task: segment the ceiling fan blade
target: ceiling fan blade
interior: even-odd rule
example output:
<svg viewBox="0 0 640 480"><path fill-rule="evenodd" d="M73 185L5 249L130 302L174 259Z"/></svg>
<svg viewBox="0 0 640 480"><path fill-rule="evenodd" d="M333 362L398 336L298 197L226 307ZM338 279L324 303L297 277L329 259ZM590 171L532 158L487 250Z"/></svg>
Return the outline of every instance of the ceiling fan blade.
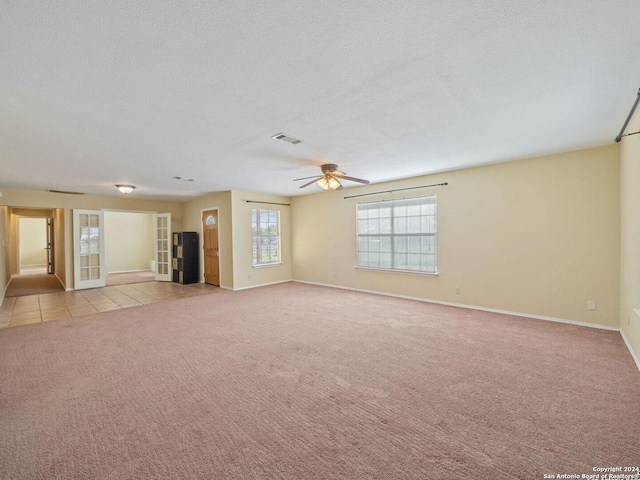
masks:
<svg viewBox="0 0 640 480"><path fill-rule="evenodd" d="M364 184L368 184L370 183L368 180L362 179L357 178L344 175L339 177L342 179L360 183Z"/></svg>
<svg viewBox="0 0 640 480"><path fill-rule="evenodd" d="M314 179L309 182L305 184L300 186L299 188L304 188L314 183L320 178L323 178L321 177L314 177Z"/></svg>
<svg viewBox="0 0 640 480"><path fill-rule="evenodd" d="M316 178L317 179L322 177L317 175L316 176L312 176L299 178L292 180L294 181L298 181L312 178Z"/></svg>

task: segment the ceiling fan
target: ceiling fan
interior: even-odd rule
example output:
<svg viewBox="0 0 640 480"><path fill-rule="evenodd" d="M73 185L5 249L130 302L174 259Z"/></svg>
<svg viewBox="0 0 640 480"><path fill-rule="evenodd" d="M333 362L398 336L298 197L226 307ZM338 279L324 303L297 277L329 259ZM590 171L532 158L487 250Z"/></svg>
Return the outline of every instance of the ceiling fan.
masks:
<svg viewBox="0 0 640 480"><path fill-rule="evenodd" d="M343 172L337 170L338 166L335 164L325 164L321 166L322 175L311 177L304 177L293 180L296 181L312 178L314 179L309 182L299 187L300 188L304 188L316 182L323 190L341 190L343 187L339 180L346 180L366 184L371 183L367 180L348 176Z"/></svg>

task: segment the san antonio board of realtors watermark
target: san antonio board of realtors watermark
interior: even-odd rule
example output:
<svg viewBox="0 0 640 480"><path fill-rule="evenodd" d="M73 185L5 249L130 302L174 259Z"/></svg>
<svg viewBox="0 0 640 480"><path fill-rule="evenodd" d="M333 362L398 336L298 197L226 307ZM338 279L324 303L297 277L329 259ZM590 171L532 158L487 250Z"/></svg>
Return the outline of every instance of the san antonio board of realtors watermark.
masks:
<svg viewBox="0 0 640 480"><path fill-rule="evenodd" d="M617 466L615 467L593 467L593 473L554 473L556 474L547 473L543 474L543 479L556 480L572 479L589 480L640 480L640 466L635 466L621 467Z"/></svg>

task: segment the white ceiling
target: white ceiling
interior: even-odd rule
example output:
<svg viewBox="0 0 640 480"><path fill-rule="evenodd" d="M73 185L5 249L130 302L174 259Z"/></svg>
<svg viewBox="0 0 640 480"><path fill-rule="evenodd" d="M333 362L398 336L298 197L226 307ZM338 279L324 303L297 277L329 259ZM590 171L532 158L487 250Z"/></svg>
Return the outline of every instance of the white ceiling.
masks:
<svg viewBox="0 0 640 480"><path fill-rule="evenodd" d="M301 1L65 0L50 2L4 0L0 4L0 186L77 191L118 196L114 183L136 184L133 198L185 199L202 193L234 189L288 195L320 191L315 184L302 191L291 179L319 174L320 163L337 163L347 174L376 182L613 143L640 87L640 1L632 0L475 1L471 0L409 1L357 0ZM304 141L297 145L272 140L270 136L282 132ZM173 180L174 176L194 178L194 182Z"/></svg>

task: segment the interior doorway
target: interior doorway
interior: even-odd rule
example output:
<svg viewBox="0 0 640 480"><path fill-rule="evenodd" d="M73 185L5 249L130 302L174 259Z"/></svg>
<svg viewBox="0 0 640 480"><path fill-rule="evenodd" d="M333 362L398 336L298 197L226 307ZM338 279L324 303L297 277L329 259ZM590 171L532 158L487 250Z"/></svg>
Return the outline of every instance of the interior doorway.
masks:
<svg viewBox="0 0 640 480"><path fill-rule="evenodd" d="M158 261L154 252L156 242L155 219L155 212L140 211L107 210L103 210L104 222L105 261L104 266L106 275L105 284L111 286L151 282L156 280L158 270L161 266Z"/></svg>
<svg viewBox="0 0 640 480"><path fill-rule="evenodd" d="M218 223L218 209L203 210L202 217L204 272L204 283L220 286L219 259L219 246Z"/></svg>
<svg viewBox="0 0 640 480"><path fill-rule="evenodd" d="M65 276L64 233L60 226L64 224L64 213L62 209L47 209L10 207L9 248L11 254L7 258L7 265L10 275L5 292L5 298L34 295L64 291L65 287L63 280Z"/></svg>
<svg viewBox="0 0 640 480"><path fill-rule="evenodd" d="M66 278L65 235L64 228L65 222L64 209L56 208L52 209L30 208L11 206L9 210L9 249L10 253L7 257L7 265L10 277L14 277L31 273L49 274L56 277L61 284L65 287Z"/></svg>
<svg viewBox="0 0 640 480"><path fill-rule="evenodd" d="M49 273L54 273L53 268L52 253L52 244L53 234L49 230L53 225L50 218L42 218L20 217L18 221L18 274L23 275Z"/></svg>

